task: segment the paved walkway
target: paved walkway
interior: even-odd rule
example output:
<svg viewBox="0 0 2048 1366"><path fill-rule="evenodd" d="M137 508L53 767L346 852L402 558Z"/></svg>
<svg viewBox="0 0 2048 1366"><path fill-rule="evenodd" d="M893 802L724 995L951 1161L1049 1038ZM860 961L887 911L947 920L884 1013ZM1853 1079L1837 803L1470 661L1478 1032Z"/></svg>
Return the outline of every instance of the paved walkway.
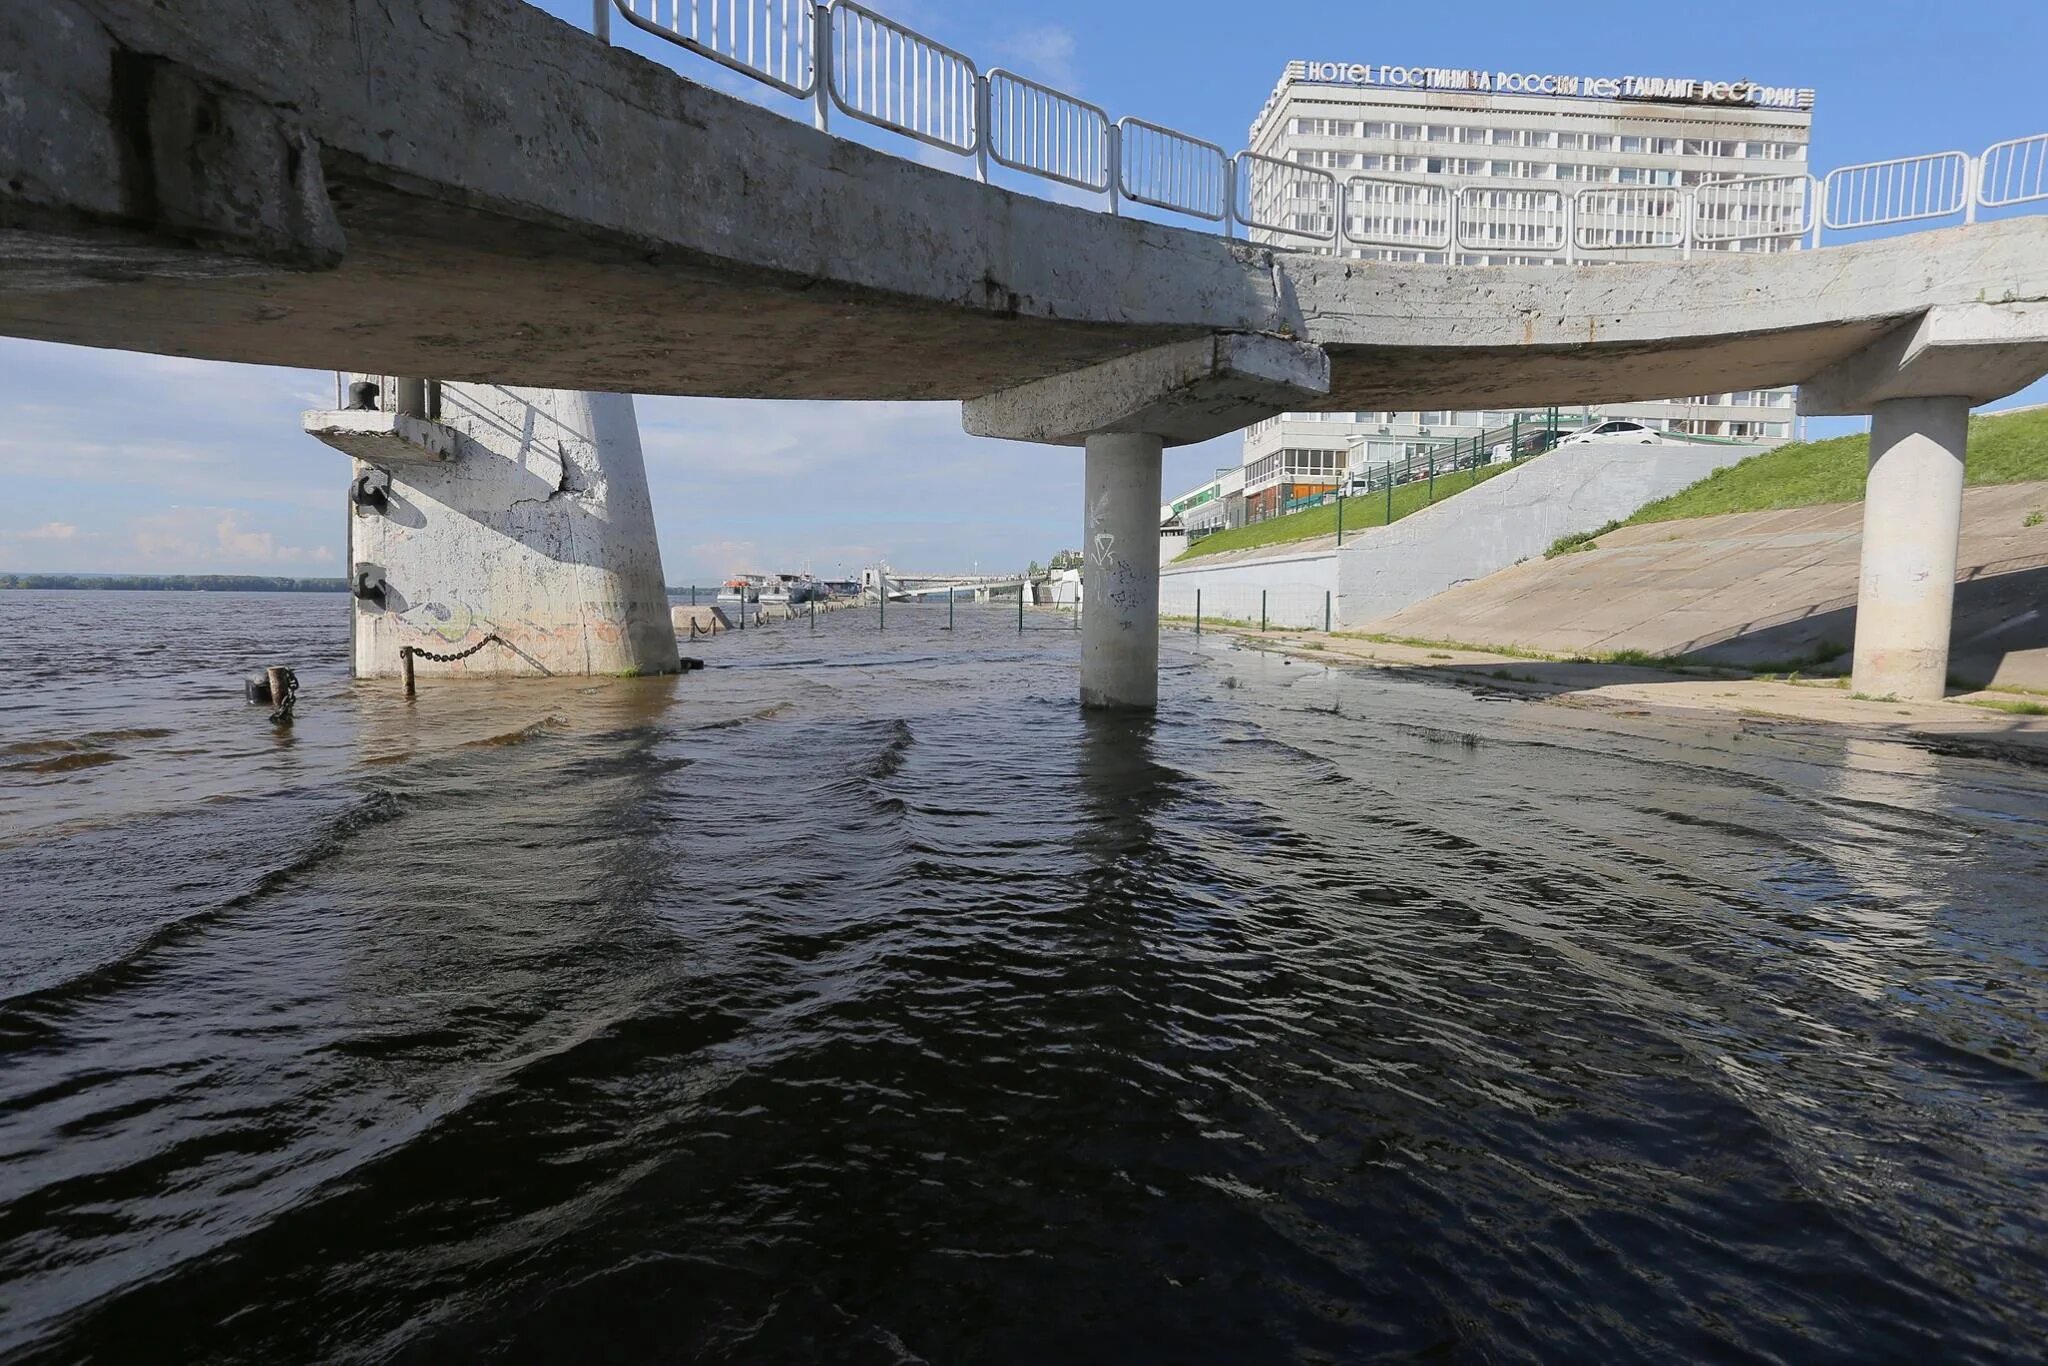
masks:
<svg viewBox="0 0 2048 1366"><path fill-rule="evenodd" d="M1840 680L1755 678L1731 669L1668 670L1635 666L1536 659L1487 651L1390 643L1351 635L1210 628L1267 648L1334 665L1380 668L1513 695L1537 703L1631 716L1656 715L1727 723L1803 723L1847 728L1861 733L1913 738L1931 745L2048 762L2048 715L2018 715L1975 704L2029 705L2031 700L2013 694L1984 692L1960 693L1940 703L1910 703L1856 698Z"/></svg>
<svg viewBox="0 0 2048 1366"><path fill-rule="evenodd" d="M1841 669L1853 639L1862 505L1839 504L1629 527L1600 538L1596 549L1521 565L1460 586L1364 626L1371 633L1529 649L1557 655L1635 651L1657 656L1684 654L1734 665L1806 660L1833 649ZM1974 488L1966 491L1952 668L1958 682L2016 686L2048 691L2048 617L2039 609L2048 596L2048 482Z"/></svg>

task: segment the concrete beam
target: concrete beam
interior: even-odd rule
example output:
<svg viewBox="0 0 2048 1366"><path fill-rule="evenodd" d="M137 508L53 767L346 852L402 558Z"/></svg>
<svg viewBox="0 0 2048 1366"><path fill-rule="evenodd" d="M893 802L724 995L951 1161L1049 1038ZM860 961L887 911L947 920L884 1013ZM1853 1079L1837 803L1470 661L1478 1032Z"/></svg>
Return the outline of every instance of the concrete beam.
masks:
<svg viewBox="0 0 2048 1366"><path fill-rule="evenodd" d="M1959 397L1976 406L2023 389L2048 372L2048 306L2037 304L1970 304L1935 306L1913 322L1892 331L1861 352L1807 380L1800 394L1801 411L1814 415L1864 414L1890 399Z"/></svg>
<svg viewBox="0 0 2048 1366"><path fill-rule="evenodd" d="M440 423L396 412L349 410L327 410L302 413L302 429L309 435L361 462L381 467L394 464L449 462L456 458L459 441L454 430Z"/></svg>
<svg viewBox="0 0 2048 1366"><path fill-rule="evenodd" d="M1255 421L1326 397L1330 381L1329 358L1316 346L1269 336L1225 335L1158 348L973 399L962 405L963 426L972 435L1072 446L1083 446L1092 435L1143 434L1161 438L1168 445L1192 444L1243 428Z"/></svg>
<svg viewBox="0 0 2048 1366"><path fill-rule="evenodd" d="M1214 333L1258 333L1321 345L1332 357L1327 409L1487 408L1612 401L1804 381L1940 304L2048 302L2048 215L1794 253L1706 253L1692 260L1575 268L1425 266L1312 257L1050 202L814 131L794 101L771 109L720 93L515 0L383 0L378 4L302 5L263 0L53 0L0 7L0 334L248 362L581 390L790 398L967 399ZM682 73L711 69L676 51Z"/></svg>
<svg viewBox="0 0 2048 1366"><path fill-rule="evenodd" d="M332 268L342 257L346 240L326 192L317 146L294 111L215 80L203 71L151 51L127 47L75 0L0 8L0 279L3 290L68 291L124 279L213 280Z"/></svg>

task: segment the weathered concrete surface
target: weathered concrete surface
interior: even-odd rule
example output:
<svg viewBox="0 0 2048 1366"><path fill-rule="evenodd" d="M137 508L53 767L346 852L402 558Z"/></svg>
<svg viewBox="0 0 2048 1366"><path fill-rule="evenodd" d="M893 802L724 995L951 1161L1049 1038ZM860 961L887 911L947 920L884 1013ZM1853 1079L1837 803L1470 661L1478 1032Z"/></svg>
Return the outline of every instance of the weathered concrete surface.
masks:
<svg viewBox="0 0 2048 1366"><path fill-rule="evenodd" d="M1098 434L1133 433L1161 437L1167 445L1193 444L1235 431L1263 418L1321 400L1329 392L1329 357L1317 347L1273 337L1240 334L1208 337L1114 359L1072 373L1038 380L964 403L963 424L971 435L1077 446Z"/></svg>
<svg viewBox="0 0 2048 1366"><path fill-rule="evenodd" d="M1971 304L1937 306L1913 322L1900 326L1861 353L1835 365L1808 380L1800 395L1801 412L1812 414L1863 414L1883 402L1912 398L1959 398L1976 405L2017 391L2048 372L2048 307L2024 304Z"/></svg>
<svg viewBox="0 0 2048 1366"><path fill-rule="evenodd" d="M1155 547L1163 446L1160 437L1143 432L1090 435L1085 445L1084 581L1088 590L1081 625L1080 699L1087 707L1150 710L1156 707L1158 692L1159 566Z"/></svg>
<svg viewBox="0 0 2048 1366"><path fill-rule="evenodd" d="M386 583L385 602L355 601L352 662L357 677L392 677L400 671L399 647L411 645L437 654L459 653L491 633L503 639L456 663L419 662L421 676L657 673L674 672L679 662L630 396L449 384L443 386L439 422L457 435L453 462L392 464L389 509L350 514L350 566L380 570Z"/></svg>
<svg viewBox="0 0 2048 1366"><path fill-rule="evenodd" d="M732 622L718 606L707 604L694 605L676 605L671 608L671 624L679 639L699 638L732 629Z"/></svg>
<svg viewBox="0 0 2048 1366"><path fill-rule="evenodd" d="M1945 691L1964 484L1969 401L1963 397L1887 398L1874 405L1866 480L1854 657L1854 683L1858 692L1916 700L1939 699Z"/></svg>
<svg viewBox="0 0 2048 1366"><path fill-rule="evenodd" d="M416 462L442 463L455 459L459 442L453 429L439 423L397 412L350 410L338 410L309 414L302 425L307 434L365 464L381 467Z"/></svg>
<svg viewBox="0 0 2048 1366"><path fill-rule="evenodd" d="M1389 525L1360 532L1339 551L1338 620L1347 626L1375 620L1461 584L1480 579L1542 553L1561 536L1595 530L1757 452L1754 446L1598 444L1563 446Z"/></svg>
<svg viewBox="0 0 2048 1366"><path fill-rule="evenodd" d="M1303 542L1202 556L1166 567L1162 582L1162 612L1189 616L1199 588L1204 614L1256 622L1262 606L1271 625L1319 628L1324 620L1326 591L1334 625L1352 628L1538 555L1561 536L1595 529L1756 452L1752 446L1661 446L1604 444L1566 447L1546 454L1386 527L1348 531L1341 551L1331 535Z"/></svg>
<svg viewBox="0 0 2048 1366"><path fill-rule="evenodd" d="M1278 252L1021 196L818 133L795 118L717 93L512 0L406 0L322 7L246 0L46 0L5 10L0 76L17 98L0 129L0 330L17 336L201 357L578 389L808 398L973 398L1153 347L1221 332L1284 336L1330 349L1329 408L1482 407L1637 398L1804 381L1935 305L2048 301L2048 218L2019 219L1790 255L1737 255L1580 269L1448 268L1341 261Z"/></svg>
<svg viewBox="0 0 2048 1366"><path fill-rule="evenodd" d="M1780 662L1848 651L1854 641L1863 509L1859 502L1626 527L1600 538L1594 550L1525 563L1366 624L1374 632L1571 654L1631 650L1741 665ZM2048 484L2030 483L1965 489L1949 671L1969 683L2048 688L2048 528L2026 525L2031 513L2048 511ZM1829 667L1846 670L1851 658L1842 652Z"/></svg>

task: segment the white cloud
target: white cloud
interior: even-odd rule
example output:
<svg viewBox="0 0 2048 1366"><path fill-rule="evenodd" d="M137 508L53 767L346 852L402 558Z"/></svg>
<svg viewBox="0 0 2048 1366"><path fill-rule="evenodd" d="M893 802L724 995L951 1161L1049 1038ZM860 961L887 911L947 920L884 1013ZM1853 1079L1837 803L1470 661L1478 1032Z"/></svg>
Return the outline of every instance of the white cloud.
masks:
<svg viewBox="0 0 2048 1366"><path fill-rule="evenodd" d="M130 526L133 551L150 565L184 569L197 565L233 568L334 562L336 553L329 547L305 548L281 543L271 531L245 526L238 510L213 507L175 507L134 519Z"/></svg>
<svg viewBox="0 0 2048 1366"><path fill-rule="evenodd" d="M43 541L68 541L76 538L79 534L79 528L74 524L58 521L51 521L19 534L21 539Z"/></svg>
<svg viewBox="0 0 2048 1366"><path fill-rule="evenodd" d="M994 50L1002 59L1001 65L1015 68L1019 74L1072 94L1079 94L1079 79L1074 63L1077 47L1076 39L1070 31L1056 24L1048 24L1019 31L995 43Z"/></svg>

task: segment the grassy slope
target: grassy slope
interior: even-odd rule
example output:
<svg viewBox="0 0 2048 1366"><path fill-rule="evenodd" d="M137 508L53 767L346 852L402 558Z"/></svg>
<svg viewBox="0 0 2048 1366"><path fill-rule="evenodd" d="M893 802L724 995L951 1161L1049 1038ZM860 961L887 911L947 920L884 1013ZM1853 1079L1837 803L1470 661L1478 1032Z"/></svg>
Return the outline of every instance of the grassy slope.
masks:
<svg viewBox="0 0 2048 1366"><path fill-rule="evenodd" d="M1669 497L1643 506L1621 526L1727 514L1861 501L1870 445L1866 434L1780 446L1723 469ZM1971 419L1965 481L1970 485L1987 485L2048 479L2048 408L2006 415Z"/></svg>
<svg viewBox="0 0 2048 1366"><path fill-rule="evenodd" d="M1283 543L1336 534L1337 507L1326 505L1207 536L1177 558L1181 562L1208 554ZM1382 492L1344 499L1344 525L1347 533L1387 524L1387 496ZM1435 481L1434 500L1439 501L1510 468L1505 465L1469 470L1440 474ZM1397 487L1392 497L1393 520L1398 521L1431 504L1430 484L1424 481Z"/></svg>

